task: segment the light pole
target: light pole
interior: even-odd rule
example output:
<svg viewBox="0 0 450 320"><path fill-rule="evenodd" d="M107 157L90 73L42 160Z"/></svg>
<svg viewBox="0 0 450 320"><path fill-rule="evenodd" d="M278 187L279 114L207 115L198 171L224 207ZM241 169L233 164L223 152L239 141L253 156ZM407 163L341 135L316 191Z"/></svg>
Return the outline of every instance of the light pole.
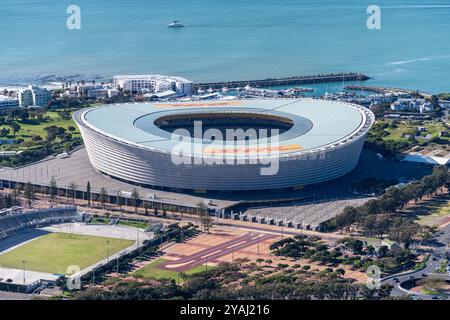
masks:
<svg viewBox="0 0 450 320"><path fill-rule="evenodd" d="M117 275L119 275L119 262L120 254L117 258L117 267L116 265L117 271Z"/></svg>
<svg viewBox="0 0 450 320"><path fill-rule="evenodd" d="M258 238L257 247L257 253L258 259L260 254L259 251L259 244L260 242Z"/></svg>
<svg viewBox="0 0 450 320"><path fill-rule="evenodd" d="M27 284L26 283L26 277L25 273L26 271L25 267L26 261L24 260L22 261L23 269L23 285Z"/></svg>
<svg viewBox="0 0 450 320"><path fill-rule="evenodd" d="M109 263L109 240L106 241L107 247L107 263Z"/></svg>

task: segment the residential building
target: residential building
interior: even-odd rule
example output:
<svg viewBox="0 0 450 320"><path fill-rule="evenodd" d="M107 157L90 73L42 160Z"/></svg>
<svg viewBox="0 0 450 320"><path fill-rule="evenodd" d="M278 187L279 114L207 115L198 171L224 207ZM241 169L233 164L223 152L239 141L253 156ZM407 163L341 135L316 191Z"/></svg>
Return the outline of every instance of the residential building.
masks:
<svg viewBox="0 0 450 320"><path fill-rule="evenodd" d="M180 77L157 75L118 75L114 77L114 83L115 87L129 92L141 94L144 93L153 93L171 90L175 91L178 97L185 96L191 96L193 91L193 82L189 80Z"/></svg>
<svg viewBox="0 0 450 320"><path fill-rule="evenodd" d="M19 106L19 100L17 99L11 98L6 96L0 95L0 109L13 108L18 108Z"/></svg>
<svg viewBox="0 0 450 320"><path fill-rule="evenodd" d="M41 106L45 107L51 99L52 95L50 90L36 86L30 86L26 89L20 90L18 95L19 99L19 103L20 107Z"/></svg>

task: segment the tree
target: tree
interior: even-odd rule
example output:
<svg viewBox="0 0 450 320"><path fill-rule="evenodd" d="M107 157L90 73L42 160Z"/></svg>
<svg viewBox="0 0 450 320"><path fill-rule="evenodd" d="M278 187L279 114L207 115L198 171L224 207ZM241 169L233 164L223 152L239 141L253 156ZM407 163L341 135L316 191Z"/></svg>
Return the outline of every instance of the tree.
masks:
<svg viewBox="0 0 450 320"><path fill-rule="evenodd" d="M340 229L344 229L344 227L347 232L350 230L350 226L355 222L356 218L358 215L358 210L354 207L350 206L346 206L348 207L345 207L342 213L335 217L336 225L336 227Z"/></svg>
<svg viewBox="0 0 450 320"><path fill-rule="evenodd" d="M16 185L12 192L12 198L11 205L18 205L19 203L19 199L21 192L18 185L16 183Z"/></svg>
<svg viewBox="0 0 450 320"><path fill-rule="evenodd" d="M17 122L13 122L9 125L13 131L14 135L14 137L16 137L16 133L20 131L21 127Z"/></svg>
<svg viewBox="0 0 450 320"><path fill-rule="evenodd" d="M265 260L261 258L259 258L255 260L257 261L255 262L259 263L259 264L261 268L261 265Z"/></svg>
<svg viewBox="0 0 450 320"><path fill-rule="evenodd" d="M108 193L105 187L102 187L100 191L100 201L102 205L103 209L105 209L105 205L108 197Z"/></svg>
<svg viewBox="0 0 450 320"><path fill-rule="evenodd" d="M135 209L135 213L137 213L137 209L139 204L140 199L140 195L138 190L135 188L133 188L131 196L133 205Z"/></svg>
<svg viewBox="0 0 450 320"><path fill-rule="evenodd" d="M25 184L24 192L25 196L26 197L29 208L31 208L31 200L32 200L34 196L33 187L30 181Z"/></svg>
<svg viewBox="0 0 450 320"><path fill-rule="evenodd" d="M202 202L201 202L197 204L198 212L198 213L201 226L209 233L209 231L212 221L211 216L209 215L207 206Z"/></svg>
<svg viewBox="0 0 450 320"><path fill-rule="evenodd" d="M54 177L53 175L50 181L49 192L51 199L52 202L54 202L57 194L57 183Z"/></svg>
<svg viewBox="0 0 450 320"><path fill-rule="evenodd" d="M378 290L378 297L381 299L385 299L390 297L393 288L394 287L388 284L384 283L385 284L382 284Z"/></svg>
<svg viewBox="0 0 450 320"><path fill-rule="evenodd" d="M91 201L91 186L89 181L88 180L86 187L86 194L88 202L88 206L90 207Z"/></svg>
<svg viewBox="0 0 450 320"><path fill-rule="evenodd" d="M367 300L373 300L377 291L376 289L371 289L368 287L364 285L361 289L360 292L361 296L362 296Z"/></svg>
<svg viewBox="0 0 450 320"><path fill-rule="evenodd" d="M0 136L3 137L7 137L9 135L10 131L10 129L6 128L2 128L0 131Z"/></svg>
<svg viewBox="0 0 450 320"><path fill-rule="evenodd" d="M361 253L363 249L363 245L364 245L362 241L357 239L351 238L345 238L341 240L338 242L342 243L348 248L355 254L359 254Z"/></svg>
<svg viewBox="0 0 450 320"><path fill-rule="evenodd" d="M76 191L78 187L79 186L74 183L76 182L71 182L68 187L71 193L72 201L73 204L75 204L75 201Z"/></svg>
<svg viewBox="0 0 450 320"><path fill-rule="evenodd" d="M117 191L116 195L117 201L117 205L119 206L119 210L123 209L122 208L122 204L121 201L122 193L121 191Z"/></svg>

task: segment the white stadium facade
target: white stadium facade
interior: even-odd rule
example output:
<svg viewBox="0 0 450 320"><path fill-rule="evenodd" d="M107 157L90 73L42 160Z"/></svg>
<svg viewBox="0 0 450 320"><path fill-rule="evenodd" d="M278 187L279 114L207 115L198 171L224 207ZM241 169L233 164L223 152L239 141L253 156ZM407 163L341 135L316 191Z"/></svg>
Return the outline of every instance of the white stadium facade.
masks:
<svg viewBox="0 0 450 320"><path fill-rule="evenodd" d="M341 177L354 169L358 162L365 138L375 119L371 111L361 106L340 102L303 98L299 99L274 99L195 102L114 104L96 108L85 109L75 112L74 118L82 134L90 161L94 168L106 175L134 184L155 188L161 188L179 191L216 191L220 192L264 190L299 188L324 182ZM239 141L223 141L228 129L239 129L246 133L256 131L256 135L249 134ZM202 122L201 135L191 140L183 139L196 132L194 125ZM278 129L278 134L272 132L272 137L264 140L264 129ZM185 162L174 159L174 154L179 156L180 146L183 151ZM208 129L215 129L215 134L208 136ZM272 166L276 171L270 172L267 168ZM263 173L264 167L269 173ZM221 156L224 161L217 161Z"/></svg>

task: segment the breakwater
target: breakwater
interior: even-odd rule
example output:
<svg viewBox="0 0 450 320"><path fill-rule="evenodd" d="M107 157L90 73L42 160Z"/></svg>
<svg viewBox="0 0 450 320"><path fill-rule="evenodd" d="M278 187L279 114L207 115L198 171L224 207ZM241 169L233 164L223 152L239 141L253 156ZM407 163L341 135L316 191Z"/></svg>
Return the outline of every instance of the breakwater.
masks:
<svg viewBox="0 0 450 320"><path fill-rule="evenodd" d="M342 73L338 74L325 74L313 75L299 76L280 78L271 78L259 80L242 80L232 81L216 82L194 83L194 89L206 89L210 88L215 89L220 89L225 87L230 88L235 88L244 87L248 85L252 87L265 87L286 86L318 83L356 81L365 81L371 78L367 76L359 73Z"/></svg>

